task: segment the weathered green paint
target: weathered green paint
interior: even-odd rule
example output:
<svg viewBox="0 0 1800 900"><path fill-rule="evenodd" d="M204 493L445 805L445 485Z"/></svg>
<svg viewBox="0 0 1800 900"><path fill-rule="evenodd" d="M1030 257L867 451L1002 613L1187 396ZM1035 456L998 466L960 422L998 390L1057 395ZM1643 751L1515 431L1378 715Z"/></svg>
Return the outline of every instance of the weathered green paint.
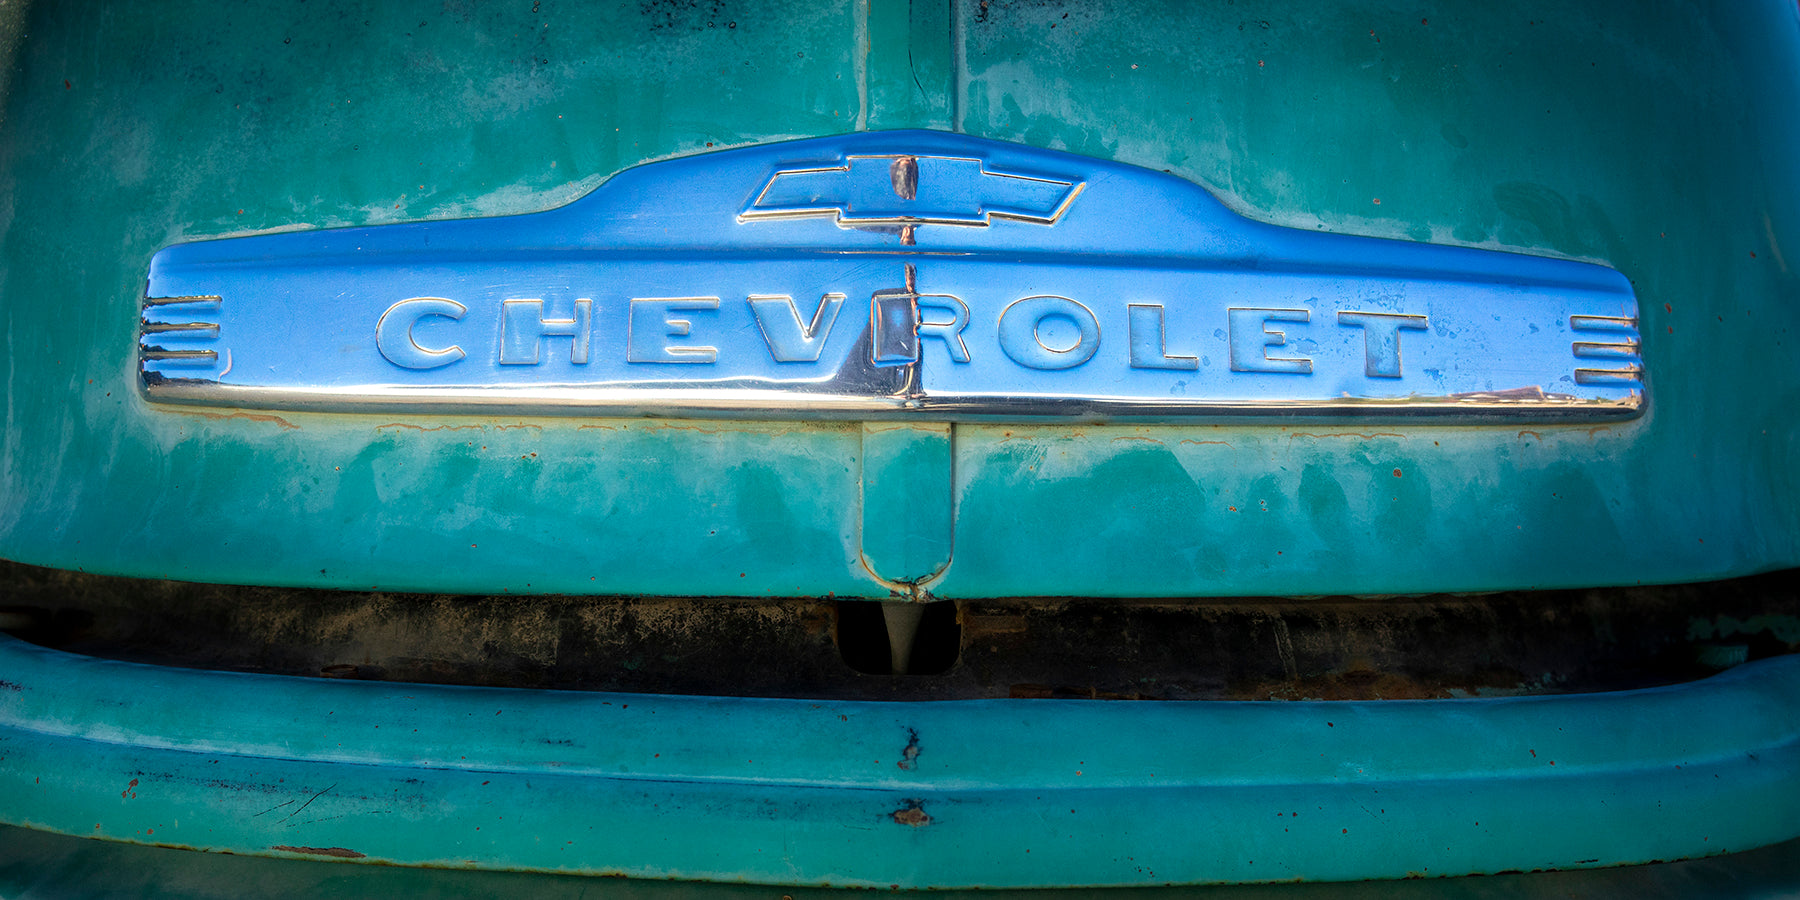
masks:
<svg viewBox="0 0 1800 900"><path fill-rule="evenodd" d="M950 4L941 0L865 0L868 18L866 73L869 102L867 129L925 128L953 130L956 63Z"/></svg>
<svg viewBox="0 0 1800 900"><path fill-rule="evenodd" d="M862 520L861 547L868 567L885 581L917 583L941 571L952 559L952 431L948 424L870 423L863 425Z"/></svg>
<svg viewBox="0 0 1800 900"><path fill-rule="evenodd" d="M639 160L851 128L859 112L853 43L857 6L808 4L715 14L677 4L609 8L248 4L233 6L41 3L35 8L0 146L11 202L0 259L0 334L4 334L6 431L0 447L0 555L61 566L193 580L334 586L744 595L888 595L858 561L858 426L297 415L228 417L145 406L132 389L131 331L150 253L171 241L303 224L322 226L516 212L559 205Z"/></svg>
<svg viewBox="0 0 1800 900"><path fill-rule="evenodd" d="M966 42L959 126L972 133L1128 161L1196 180L1251 217L1289 226L1569 256L1608 263L1632 279L1640 300L1653 407L1642 421L1607 428L1414 428L1341 423L1288 428L972 428L959 430L957 560L938 589L947 594L1323 594L1697 580L1799 562L1795 472L1800 279L1792 267L1800 240L1799 28L1792 3L1553 4L1304 7L1272 2L1130 4L968 4L958 6Z"/></svg>
<svg viewBox="0 0 1800 900"><path fill-rule="evenodd" d="M521 691L277 677L146 666L82 658L0 638L0 822L66 833L225 851L428 865L841 886L1013 887L1361 879L1606 865L1744 850L1800 835L1800 656L1762 661L1695 683L1623 693L1448 701L1141 703L1017 700L914 704Z"/></svg>
<svg viewBox="0 0 1800 900"><path fill-rule="evenodd" d="M1619 267L1642 300L1653 408L1641 421L1599 429L1332 425L1211 427L969 426L954 441L955 557L933 591L942 596L1294 594L1478 589L1705 579L1800 563L1794 333L1800 287L1789 261L1800 226L1800 60L1791 4L1536 5L1401 11L1377 5L892 3L584 6L137 5L94 1L37 4L11 80L0 153L9 202L0 230L0 347L6 367L0 462L0 556L47 565L187 579L452 591L889 596L862 565L860 428L853 426L307 415L217 417L144 405L131 388L134 308L152 251L174 241L268 229L519 212L558 205L640 160L854 128L930 125L1123 160L1190 177L1251 216L1285 225L1581 257Z"/></svg>

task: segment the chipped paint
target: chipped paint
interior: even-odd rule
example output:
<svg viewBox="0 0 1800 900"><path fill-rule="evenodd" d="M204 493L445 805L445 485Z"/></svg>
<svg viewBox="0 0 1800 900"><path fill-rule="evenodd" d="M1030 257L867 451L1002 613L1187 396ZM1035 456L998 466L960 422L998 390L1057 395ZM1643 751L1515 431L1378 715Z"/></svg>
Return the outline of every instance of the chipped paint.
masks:
<svg viewBox="0 0 1800 900"><path fill-rule="evenodd" d="M328 857L344 859L362 859L367 858L365 854L345 848L337 847L315 847L280 845L275 845L269 849L276 851L303 855Z"/></svg>

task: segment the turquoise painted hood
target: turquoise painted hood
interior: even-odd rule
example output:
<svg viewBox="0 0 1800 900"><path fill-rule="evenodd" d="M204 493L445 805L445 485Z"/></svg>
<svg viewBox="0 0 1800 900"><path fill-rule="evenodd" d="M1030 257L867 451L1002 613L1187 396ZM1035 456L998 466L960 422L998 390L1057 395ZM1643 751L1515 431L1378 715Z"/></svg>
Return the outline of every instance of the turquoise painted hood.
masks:
<svg viewBox="0 0 1800 900"><path fill-rule="evenodd" d="M343 19L276 7L35 5L11 71L0 150L8 201L0 242L0 324L6 369L0 460L0 557L42 565L183 580L396 590L754 596L931 597L1389 594L1704 580L1800 564L1793 462L1800 282L1788 263L1800 224L1794 8L1768 5L1463 10L1422 15L1365 5L1301 13L1271 8L950 5L929 10L852 3L792 10L371 9ZM1637 296L1649 413L1622 423L1508 425L1345 419L1245 424L880 423L185 408L148 402L137 391L137 327L152 255L169 244L260 232L523 213L559 207L643 162L801 137L922 127L1138 165L1193 181L1248 218L1291 228L1509 251L1602 264L1623 273Z"/></svg>

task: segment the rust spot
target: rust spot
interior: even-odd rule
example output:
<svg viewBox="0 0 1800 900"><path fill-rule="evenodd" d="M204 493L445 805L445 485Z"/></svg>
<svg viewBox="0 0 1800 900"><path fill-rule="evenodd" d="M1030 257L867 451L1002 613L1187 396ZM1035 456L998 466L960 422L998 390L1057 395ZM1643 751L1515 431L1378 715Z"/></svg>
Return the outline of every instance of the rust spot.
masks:
<svg viewBox="0 0 1800 900"><path fill-rule="evenodd" d="M282 845L275 845L271 849L277 851L292 853L351 859L367 858L365 854L345 848L337 847L327 847L323 848L313 847Z"/></svg>
<svg viewBox="0 0 1800 900"><path fill-rule="evenodd" d="M133 778L129 783L126 789L121 792L122 799L135 799L136 793L132 789L139 785L139 779Z"/></svg>
<svg viewBox="0 0 1800 900"><path fill-rule="evenodd" d="M931 824L932 819L922 808L920 800L905 800L902 807L891 814L891 818L898 824L914 827L923 827Z"/></svg>
<svg viewBox="0 0 1800 900"><path fill-rule="evenodd" d="M916 761L920 753L919 738L916 730L909 728L908 732L909 740L902 752L902 757L896 764L898 768L910 771L916 769Z"/></svg>
<svg viewBox="0 0 1800 900"><path fill-rule="evenodd" d="M911 156L900 156L894 160L890 167L890 174L893 190L901 200L916 200L919 173L917 159Z"/></svg>
<svg viewBox="0 0 1800 900"><path fill-rule="evenodd" d="M978 613L964 612L960 618L965 636L980 637L1008 634L1025 634L1029 630L1024 616L1020 614L986 613Z"/></svg>

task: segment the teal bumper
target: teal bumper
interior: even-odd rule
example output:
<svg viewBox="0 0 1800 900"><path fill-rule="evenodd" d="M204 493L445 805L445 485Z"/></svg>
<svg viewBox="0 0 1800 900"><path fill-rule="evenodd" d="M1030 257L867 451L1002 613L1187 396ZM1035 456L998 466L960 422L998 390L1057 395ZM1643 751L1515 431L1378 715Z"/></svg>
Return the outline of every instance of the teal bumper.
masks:
<svg viewBox="0 0 1800 900"><path fill-rule="evenodd" d="M1243 4L1085 5L1085 11L974 2L774 5L719 20L635 4L414 11L271 3L220 13L215 4L110 4L38 3L24 21L0 136L0 329L7 385L0 403L0 558L60 568L206 582L412 591L889 598L895 582L929 575L938 598L1295 596L1489 590L1700 581L1800 565L1796 470L1800 277L1789 264L1800 241L1799 23L1792 3L1612 4L1402 10L1377 4L1247 10ZM1184 177L1257 220L1289 227L1592 260L1630 277L1642 308L1643 358L1656 410L1616 427L1023 426L962 424L927 437L932 465L889 469L904 454L853 424L192 411L145 404L136 393L137 322L151 256L172 243L258 231L524 213L559 206L640 162L808 136L920 126L1128 163ZM935 499L931 517L882 517L882 492ZM954 547L915 561L891 548Z"/></svg>
<svg viewBox="0 0 1800 900"><path fill-rule="evenodd" d="M1800 836L1800 656L1753 663L1701 682L1621 693L1494 699L1277 704L1042 701L919 703L821 702L506 690L314 680L154 667L74 656L8 639L0 643L0 805L7 823L63 833L227 852L435 866L805 885L933 887L1016 887L1365 879L1616 865L1741 851Z"/></svg>

